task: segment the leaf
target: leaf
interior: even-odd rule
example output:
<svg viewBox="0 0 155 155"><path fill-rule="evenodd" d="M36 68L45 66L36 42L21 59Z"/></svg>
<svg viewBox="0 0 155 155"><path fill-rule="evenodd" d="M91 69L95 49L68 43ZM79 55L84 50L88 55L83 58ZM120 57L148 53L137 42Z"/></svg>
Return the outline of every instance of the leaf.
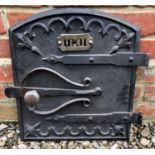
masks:
<svg viewBox="0 0 155 155"><path fill-rule="evenodd" d="M134 35L134 33L128 33L127 37L122 41L124 42L129 41Z"/></svg>
<svg viewBox="0 0 155 155"><path fill-rule="evenodd" d="M26 45L22 43L18 43L18 46L22 48L26 47L24 46Z"/></svg>
<svg viewBox="0 0 155 155"><path fill-rule="evenodd" d="M130 48L131 44L131 42L125 42L121 44L120 47L126 47Z"/></svg>
<svg viewBox="0 0 155 155"><path fill-rule="evenodd" d="M27 35L24 35L23 37L25 42L27 46L27 47L31 48L33 45L31 41L30 40Z"/></svg>
<svg viewBox="0 0 155 155"><path fill-rule="evenodd" d="M34 46L27 33L21 34L23 33L17 33L16 36L19 42L17 44L19 47L23 49L24 48L31 50L31 52L33 52L41 56L42 56L42 54L36 46Z"/></svg>
<svg viewBox="0 0 155 155"><path fill-rule="evenodd" d="M112 54L116 53L119 48L119 46L117 45L115 46L113 46L109 53Z"/></svg>
<svg viewBox="0 0 155 155"><path fill-rule="evenodd" d="M31 51L41 56L42 56L42 54L36 46L32 46Z"/></svg>
<svg viewBox="0 0 155 155"><path fill-rule="evenodd" d="M18 34L17 32L16 37L19 41L24 42L23 35L19 33Z"/></svg>

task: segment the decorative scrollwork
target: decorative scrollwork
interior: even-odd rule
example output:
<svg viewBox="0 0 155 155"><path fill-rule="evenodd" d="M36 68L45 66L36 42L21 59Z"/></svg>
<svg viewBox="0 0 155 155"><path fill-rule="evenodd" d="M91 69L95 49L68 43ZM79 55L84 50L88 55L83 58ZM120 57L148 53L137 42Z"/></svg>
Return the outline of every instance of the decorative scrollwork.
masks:
<svg viewBox="0 0 155 155"><path fill-rule="evenodd" d="M54 26L54 23L59 22L64 26L62 27L67 28L67 23L63 18L57 17L58 18L51 19L48 23L48 30L51 31L49 30L54 31L53 24Z"/></svg>
<svg viewBox="0 0 155 155"><path fill-rule="evenodd" d="M118 43L119 47L121 48L126 47L130 48L131 42L131 40L130 40L134 35L134 33L130 32L132 33L126 33L128 32L124 29L122 29L122 36ZM124 34L124 35L123 36L123 34Z"/></svg>
<svg viewBox="0 0 155 155"><path fill-rule="evenodd" d="M124 48L130 48L131 44L130 38L131 39L134 35L134 33L128 33L127 32L126 37L122 37L117 43L117 45L113 46L110 51L109 54L113 54L117 52L119 49Z"/></svg>
<svg viewBox="0 0 155 155"><path fill-rule="evenodd" d="M51 126L50 128L53 134L59 136L63 136L70 127L66 126L62 128L64 129L59 129L61 128L57 129L56 127Z"/></svg>
<svg viewBox="0 0 155 155"><path fill-rule="evenodd" d="M82 102L82 103L84 107L89 107L91 102L89 98L83 98L85 97L81 98L83 97L79 98L76 98L68 101L55 108L51 110L42 111L35 109L38 107L34 106L33 107L29 106L26 108L30 109L28 110L36 114L41 115L45 115L52 114L60 110L69 105L76 103ZM38 67L40 68L36 68L31 71L24 77L22 83L22 87L24 84L24 83L28 77L34 73L35 73L39 71L45 71L51 73L49 74L53 74L57 76L68 83L75 86L80 87L86 87L90 86L91 82L91 79L87 77L85 78L84 79L84 84L79 83L71 81L71 80L65 77L59 73L54 70L48 68L42 67Z"/></svg>
<svg viewBox="0 0 155 155"><path fill-rule="evenodd" d="M79 127L79 130L83 133L88 136L92 136L96 134L96 129L97 131L98 126L96 126L91 129L87 129L87 127L83 125Z"/></svg>
<svg viewBox="0 0 155 155"><path fill-rule="evenodd" d="M36 109L36 107L32 107L28 106L29 111L30 111L36 114L41 115L46 115L53 114L64 108L69 105L76 103L82 102L83 106L85 107L89 107L90 103L91 103L90 99L86 98L76 98L74 99L73 99L69 101L64 103L56 108L52 109L53 110L41 111Z"/></svg>
<svg viewBox="0 0 155 155"><path fill-rule="evenodd" d="M102 136L111 135L113 134L113 128L109 127L108 131L105 131L101 128L103 127L98 126L97 129L98 131Z"/></svg>
<svg viewBox="0 0 155 155"><path fill-rule="evenodd" d="M81 132L78 128L76 131L72 130L72 127L68 126L68 129L69 133L68 131L69 135L73 136L77 136L80 135Z"/></svg>
<svg viewBox="0 0 155 155"><path fill-rule="evenodd" d="M97 136L95 135L102 136L110 136L115 137L120 136L124 137L125 135L125 131L123 127L119 125L108 124L110 126L103 130L103 127L99 125L95 126L91 128L85 125L81 125L79 126L73 127L69 125L67 125L63 127L58 127L51 125L47 127L45 131L43 131L39 128L41 124L40 122L33 125L26 125L26 137L33 136L38 136L44 137L49 136L47 137L54 136L65 136L69 135L73 137L84 135L89 137L90 136Z"/></svg>
<svg viewBox="0 0 155 155"><path fill-rule="evenodd" d="M123 29L121 29L121 27L115 24L109 24L109 25L105 27L103 35L104 33L104 35L108 34L108 32L112 29L116 29L117 31L116 36L115 34L116 45L112 47L110 51L109 50L109 54L113 54L117 52L119 49L124 48L130 48L132 43L131 44L131 39L134 35L135 34L131 32L127 32L127 30Z"/></svg>
<svg viewBox="0 0 155 155"><path fill-rule="evenodd" d="M28 31L28 33L31 38L35 38L36 36L36 34L34 32L35 28L40 28L44 31L42 32L48 34L49 32L49 31L46 25L42 23L38 22L40 23L36 23L32 25L31 26Z"/></svg>
<svg viewBox="0 0 155 155"><path fill-rule="evenodd" d="M96 24L100 26L101 27L99 31L97 32L101 33L102 36L104 36L104 24L101 20L97 19L92 19L90 20L89 20L86 26L86 30L91 31L92 31L91 25L94 24Z"/></svg>
<svg viewBox="0 0 155 155"><path fill-rule="evenodd" d="M22 84L23 85L26 79L31 75L37 72L42 71L49 72L51 74L55 75L61 79L72 85L79 87L89 87L91 83L91 79L87 77L85 79L84 77L83 84L82 83L78 83L73 81L66 77L56 71L49 68L43 67L39 67L37 68L36 68L32 70L28 73L27 74L23 79Z"/></svg>
<svg viewBox="0 0 155 155"><path fill-rule="evenodd" d="M72 29L72 28L71 24L75 21L80 21L82 25L80 28L82 30L86 30L86 21L81 17L74 16L70 18L67 20L67 30Z"/></svg>
<svg viewBox="0 0 155 155"><path fill-rule="evenodd" d="M108 25L104 28L103 35L108 35L109 31L112 30L116 30L117 33L116 34L114 37L116 41L120 39L122 33L121 28L119 25L115 24L110 24Z"/></svg>
<svg viewBox="0 0 155 155"><path fill-rule="evenodd" d="M36 54L42 56L42 54L37 47L33 45L33 44L29 38L28 34L26 33L21 34L23 33L18 33L17 32L16 37L18 41L17 45L22 49L27 49Z"/></svg>
<svg viewBox="0 0 155 155"><path fill-rule="evenodd" d="M105 25L102 20L98 19L91 19L86 22L86 20L82 17L77 16L73 16L71 17L65 21L66 20L61 17L56 17L50 20L47 25L43 23L39 22L32 25L30 27L27 32L15 34L18 39L18 41L17 45L21 48L25 48L30 50L34 53L38 54L38 55L42 56L42 54L36 46L34 46L31 40L36 37L36 35L33 31L37 28L41 28L43 31L43 33L49 34L50 31L55 31L54 26L54 24L59 22L61 23L63 28L67 31L71 29L72 29L72 23L76 21L78 21L82 24L81 25L80 29L84 31L84 32L91 31L92 31L91 25L92 26L93 24L97 24L100 28L98 32L101 33L102 37L108 36L111 30L115 30L116 32L114 36L114 38L116 41L116 45L113 46L108 53L111 54L112 54L116 53L119 49L124 48L130 48L132 43L131 40L131 39L134 35L135 34L131 32L127 32L127 30L123 29L122 28L122 27L117 24L109 24L105 26Z"/></svg>
<svg viewBox="0 0 155 155"><path fill-rule="evenodd" d="M25 124L25 135L26 137L31 136L36 136L37 132L36 134L36 130L40 129L38 127L40 126L41 122L39 122L33 125Z"/></svg>

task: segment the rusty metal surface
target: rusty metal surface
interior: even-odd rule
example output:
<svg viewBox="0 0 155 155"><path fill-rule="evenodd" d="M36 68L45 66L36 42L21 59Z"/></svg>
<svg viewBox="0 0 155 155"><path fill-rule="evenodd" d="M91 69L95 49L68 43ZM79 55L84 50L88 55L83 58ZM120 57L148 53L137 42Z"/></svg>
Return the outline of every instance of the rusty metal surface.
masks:
<svg viewBox="0 0 155 155"><path fill-rule="evenodd" d="M5 92L8 97L16 97L17 102L21 140L42 140L81 139L116 139L125 140L129 139L131 123L137 124L141 124L142 118L141 113L132 113L134 91L137 66L146 66L148 63L148 55L143 53L138 53L139 43L139 29L131 24L116 17L100 12L88 9L76 9L69 8L65 9L60 9L52 10L35 15L23 22L10 28L9 33L12 58L14 75L14 87L7 88ZM68 37L69 41L73 39L73 44L66 48L63 42ZM86 46L78 41L78 39L86 39Z"/></svg>

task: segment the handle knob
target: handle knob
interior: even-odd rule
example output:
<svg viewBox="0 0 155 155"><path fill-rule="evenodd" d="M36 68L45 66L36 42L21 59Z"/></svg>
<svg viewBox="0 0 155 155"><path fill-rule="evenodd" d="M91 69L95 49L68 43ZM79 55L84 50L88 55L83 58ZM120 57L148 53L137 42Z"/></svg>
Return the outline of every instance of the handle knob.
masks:
<svg viewBox="0 0 155 155"><path fill-rule="evenodd" d="M39 94L36 90L33 90L26 92L24 96L24 99L26 103L30 106L33 106L37 104L38 102L39 104L40 99L40 95Z"/></svg>

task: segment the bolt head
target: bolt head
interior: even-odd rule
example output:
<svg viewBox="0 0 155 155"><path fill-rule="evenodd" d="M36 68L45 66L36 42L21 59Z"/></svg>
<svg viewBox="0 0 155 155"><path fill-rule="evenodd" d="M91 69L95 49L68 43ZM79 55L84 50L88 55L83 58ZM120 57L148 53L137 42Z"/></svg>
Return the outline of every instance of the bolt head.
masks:
<svg viewBox="0 0 155 155"><path fill-rule="evenodd" d="M93 44L93 40L89 40L89 44Z"/></svg>
<svg viewBox="0 0 155 155"><path fill-rule="evenodd" d="M129 62L133 62L134 60L134 58L133 57L129 57Z"/></svg>
<svg viewBox="0 0 155 155"><path fill-rule="evenodd" d="M92 57L90 57L89 60L90 63L93 63L94 62L94 58Z"/></svg>
<svg viewBox="0 0 155 155"><path fill-rule="evenodd" d="M35 106L40 100L40 96L36 90L32 90L27 92L26 92L24 96L24 100L26 103L27 104L30 106Z"/></svg>
<svg viewBox="0 0 155 155"><path fill-rule="evenodd" d="M62 45L62 41L60 40L58 40L58 44L59 46Z"/></svg>

